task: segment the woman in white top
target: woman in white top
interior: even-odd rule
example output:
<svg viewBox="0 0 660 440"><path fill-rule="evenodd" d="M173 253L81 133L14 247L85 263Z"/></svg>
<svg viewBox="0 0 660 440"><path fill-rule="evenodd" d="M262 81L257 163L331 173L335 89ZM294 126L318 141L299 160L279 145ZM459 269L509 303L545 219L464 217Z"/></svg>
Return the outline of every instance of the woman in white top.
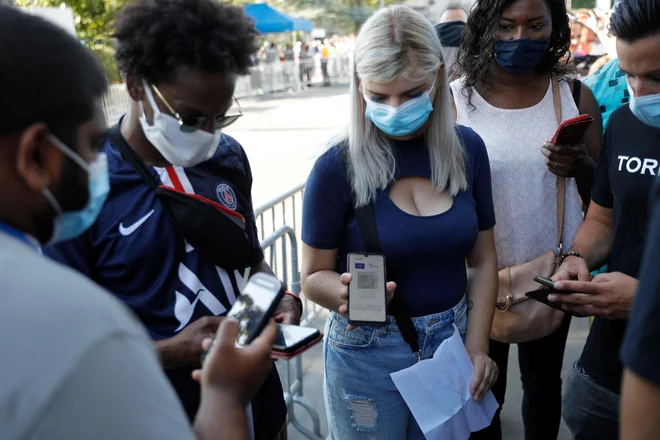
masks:
<svg viewBox="0 0 660 440"><path fill-rule="evenodd" d="M564 0L480 0L472 12L464 34L457 68L459 77L452 85L458 123L472 128L484 139L491 163L493 194L496 218L495 235L499 269L528 262L556 247L557 226L557 177L566 178L563 244L568 250L582 221L582 203L588 204L601 142L601 121L599 108L591 91L584 85L573 94L575 82L567 78L566 56L570 43L570 29ZM568 317L557 332L539 340L519 345L519 359L524 392L523 413L526 440L556 439L561 417L561 372L564 349L570 321ZM585 113L595 118L583 143L573 147L548 144L558 126L554 104L552 75L558 76L563 121ZM502 372L493 390L501 405L504 400L509 345L491 341L490 354ZM500 439L501 432L498 415L489 429L475 434L473 438Z"/></svg>

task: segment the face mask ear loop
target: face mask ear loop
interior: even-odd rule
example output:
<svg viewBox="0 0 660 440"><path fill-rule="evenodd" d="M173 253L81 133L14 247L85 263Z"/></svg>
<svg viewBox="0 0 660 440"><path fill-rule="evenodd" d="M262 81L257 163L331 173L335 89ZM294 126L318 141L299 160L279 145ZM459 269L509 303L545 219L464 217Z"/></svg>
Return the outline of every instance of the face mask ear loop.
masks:
<svg viewBox="0 0 660 440"><path fill-rule="evenodd" d="M89 174L90 172L90 167L88 163L83 160L81 156L72 150L62 142L58 138L51 134L48 136L48 140L56 146L59 150L73 161Z"/></svg>
<svg viewBox="0 0 660 440"><path fill-rule="evenodd" d="M144 80L142 80L145 93L154 114L154 120L157 115L162 114L156 102L152 92L151 88L148 83ZM140 101L142 108L144 114L144 109L142 101ZM146 113L145 116L146 118Z"/></svg>
<svg viewBox="0 0 660 440"><path fill-rule="evenodd" d="M43 196L44 196L51 206L55 211L58 216L63 214L61 207L51 192L48 188L43 188L41 191Z"/></svg>

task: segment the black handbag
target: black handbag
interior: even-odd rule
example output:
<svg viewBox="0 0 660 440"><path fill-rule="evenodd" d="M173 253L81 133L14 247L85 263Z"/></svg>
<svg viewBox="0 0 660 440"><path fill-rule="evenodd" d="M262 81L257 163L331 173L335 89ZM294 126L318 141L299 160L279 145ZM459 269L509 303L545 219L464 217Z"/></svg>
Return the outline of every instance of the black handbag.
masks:
<svg viewBox="0 0 660 440"><path fill-rule="evenodd" d="M188 194L182 191L160 184L146 166L142 160L127 143L120 132L120 123L109 129L109 137L115 146L149 186L153 189L173 221L177 230L181 235L198 253L202 258L220 267L227 269L244 269L250 250L250 245L246 230L246 223L242 215L204 197L194 194Z"/></svg>

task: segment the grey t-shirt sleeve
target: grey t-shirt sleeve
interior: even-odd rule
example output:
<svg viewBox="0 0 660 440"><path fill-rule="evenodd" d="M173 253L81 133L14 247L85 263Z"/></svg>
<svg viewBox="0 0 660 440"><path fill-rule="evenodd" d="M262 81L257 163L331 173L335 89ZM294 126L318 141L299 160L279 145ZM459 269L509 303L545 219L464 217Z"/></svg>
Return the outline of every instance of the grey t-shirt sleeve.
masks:
<svg viewBox="0 0 660 440"><path fill-rule="evenodd" d="M65 439L126 440L126 439L193 440L192 428L174 391L163 372L150 341L128 334L112 335L87 352L51 396L25 437L30 440Z"/></svg>

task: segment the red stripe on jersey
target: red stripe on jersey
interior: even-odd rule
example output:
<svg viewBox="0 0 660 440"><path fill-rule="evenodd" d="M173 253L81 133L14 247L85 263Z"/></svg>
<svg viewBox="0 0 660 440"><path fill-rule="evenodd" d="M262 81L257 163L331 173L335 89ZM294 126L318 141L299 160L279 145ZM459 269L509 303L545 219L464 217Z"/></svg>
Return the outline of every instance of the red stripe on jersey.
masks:
<svg viewBox="0 0 660 440"><path fill-rule="evenodd" d="M180 192L185 193L185 191L181 182L176 172L173 167L170 166L165 168L171 181L173 186L176 190Z"/></svg>

